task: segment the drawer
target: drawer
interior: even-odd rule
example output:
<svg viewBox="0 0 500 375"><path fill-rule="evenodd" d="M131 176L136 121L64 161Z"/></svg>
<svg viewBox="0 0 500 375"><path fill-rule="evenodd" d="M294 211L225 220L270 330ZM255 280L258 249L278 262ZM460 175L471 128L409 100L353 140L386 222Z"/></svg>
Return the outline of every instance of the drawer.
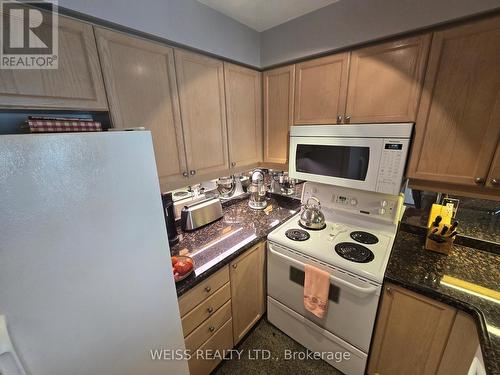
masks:
<svg viewBox="0 0 500 375"><path fill-rule="evenodd" d="M192 332L185 338L186 349L193 352L197 349L206 341L214 335L231 317L231 301L228 301L209 318Z"/></svg>
<svg viewBox="0 0 500 375"><path fill-rule="evenodd" d="M211 350L212 356L214 351L218 351L220 352L229 350L233 348L232 325L232 320L230 319L217 331L214 334L209 340L198 349L199 352L204 354ZM219 359L207 359L197 358L196 352L191 353L192 357L188 362L190 373L190 375L207 375L222 361Z"/></svg>
<svg viewBox="0 0 500 375"><path fill-rule="evenodd" d="M215 293L217 290L229 281L229 268L227 266L208 278L179 298L179 308L181 317L185 315L199 304Z"/></svg>
<svg viewBox="0 0 500 375"><path fill-rule="evenodd" d="M211 296L192 310L187 314L183 316L181 320L183 329L184 337L188 335L196 328L208 318L212 316L217 310L229 300L231 296L230 283L226 283L223 287L218 290Z"/></svg>

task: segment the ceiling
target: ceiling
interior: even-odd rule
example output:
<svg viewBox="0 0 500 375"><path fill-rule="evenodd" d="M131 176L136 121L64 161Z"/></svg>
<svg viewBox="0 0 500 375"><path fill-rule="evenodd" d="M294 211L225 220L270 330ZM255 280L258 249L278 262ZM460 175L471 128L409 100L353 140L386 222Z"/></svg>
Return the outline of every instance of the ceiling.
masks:
<svg viewBox="0 0 500 375"><path fill-rule="evenodd" d="M259 32L263 31L333 3L340 0L198 0L199 2L208 6L242 23Z"/></svg>

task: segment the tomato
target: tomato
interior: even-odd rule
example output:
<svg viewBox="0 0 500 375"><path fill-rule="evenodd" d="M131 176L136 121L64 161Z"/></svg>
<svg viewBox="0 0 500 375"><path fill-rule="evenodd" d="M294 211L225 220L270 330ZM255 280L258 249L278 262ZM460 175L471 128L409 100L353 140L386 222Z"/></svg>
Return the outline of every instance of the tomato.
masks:
<svg viewBox="0 0 500 375"><path fill-rule="evenodd" d="M174 267L175 271L179 273L181 276L186 274L191 271L192 267L193 269L193 265L191 262L187 262L183 260L179 260L175 265Z"/></svg>
<svg viewBox="0 0 500 375"><path fill-rule="evenodd" d="M178 262L178 258L176 256L172 256L171 258L172 264L172 266L176 266L174 265Z"/></svg>

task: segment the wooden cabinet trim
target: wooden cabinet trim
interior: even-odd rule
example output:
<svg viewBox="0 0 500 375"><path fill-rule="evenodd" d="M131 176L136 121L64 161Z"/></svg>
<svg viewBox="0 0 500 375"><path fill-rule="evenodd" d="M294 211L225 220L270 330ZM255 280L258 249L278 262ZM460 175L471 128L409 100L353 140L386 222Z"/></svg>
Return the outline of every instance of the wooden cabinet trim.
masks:
<svg viewBox="0 0 500 375"><path fill-rule="evenodd" d="M266 242L261 242L246 252L230 264L231 294L233 321L233 340L236 345L264 314L266 305L265 302L265 287L266 283L265 274L265 256ZM256 272L250 280L247 278L251 275L247 272Z"/></svg>
<svg viewBox="0 0 500 375"><path fill-rule="evenodd" d="M262 121L262 78L260 72L229 63L224 62L224 72L226 111L228 138L230 168L233 170L250 166L254 166L262 161L263 136ZM241 107L245 105L249 97L239 97L237 92L233 92L233 88L231 79L237 80L237 75L246 76L253 80L253 94L254 106L252 113L244 113ZM237 141L244 142L249 144L253 143L253 155L243 155ZM241 127L246 125L253 129L242 129L247 131L252 130L255 137L249 139L240 133ZM254 118L250 119L252 115Z"/></svg>
<svg viewBox="0 0 500 375"><path fill-rule="evenodd" d="M108 108L94 34L92 25L67 17L59 16L58 21L59 33L59 44L58 69L42 70L10 70L4 69L0 70L0 107L5 108L53 109L76 110L107 110ZM80 63L84 62L87 71L78 70L79 67L74 64L75 60ZM65 35L72 35L80 43L75 43L65 39ZM82 83L90 91L87 96L83 95ZM72 96L65 96L64 92L72 91ZM63 75L70 75L71 81Z"/></svg>
<svg viewBox="0 0 500 375"><path fill-rule="evenodd" d="M264 114L264 163L269 163L284 164L288 163L288 149L289 129L293 124L294 89L295 75L295 65L291 65L263 72L263 100L264 106L263 110ZM271 148L273 147L270 143L271 138L280 138L280 133L277 136L275 128L276 124L272 124L269 118L270 113L273 109L269 108L269 81L270 77L278 76L283 74L288 75L288 84L286 88L282 88L282 94L287 97L288 101L286 108L279 108L280 111L288 111L285 115L288 119L287 128L288 129L285 142L286 142L286 149L283 156L275 156L270 153Z"/></svg>
<svg viewBox="0 0 500 375"><path fill-rule="evenodd" d="M298 125L303 124L337 124L337 116L344 115L346 107L346 101L348 82L349 60L350 53L346 52L332 55L317 59L310 60L295 65L295 82L294 105L294 124ZM330 94L318 92L318 88L316 84L312 92L303 91L303 71L333 64L340 64L340 73L338 77L338 86L329 88L334 91ZM329 111L336 106L337 110L329 116L325 116L319 113L315 116L311 118L304 118L301 110L303 101L310 98L311 96L313 101L321 101L326 99L330 99L326 106ZM319 81L324 81L324 77L318 77ZM316 94L320 97L315 97Z"/></svg>
<svg viewBox="0 0 500 375"><path fill-rule="evenodd" d="M414 122L416 117L417 110L420 100L431 40L431 33L375 45L352 51L351 55L349 71L349 82L347 93L346 115L351 117L350 123L393 122ZM398 88L398 92L394 92L391 97L386 98L391 101L404 100L405 108L401 113L385 113L375 107L367 113L359 113L355 105L357 98L358 92L367 90L362 85L372 83L364 81L358 84L358 70L360 63L363 58L395 51L399 52L407 48L417 48L416 56L410 56L414 62L413 69L411 69L411 80L407 98L400 98L401 93L399 91L401 87ZM407 86L403 79L407 76L399 79L399 85ZM388 90L395 90L389 86Z"/></svg>
<svg viewBox="0 0 500 375"><path fill-rule="evenodd" d="M216 331L226 323L232 317L231 310L231 301L228 301L221 307L209 318L192 331L185 339L186 349L191 351L191 354L200 347L205 342L209 339L214 336Z"/></svg>
<svg viewBox="0 0 500 375"><path fill-rule="evenodd" d="M391 318L391 313L394 306L394 298L398 293L420 303L432 306L443 311L440 315L434 331L428 342L429 347L427 352L420 353L421 358L420 367L411 369L417 373L431 374L436 372L443 354L455 317L456 313L455 309L447 305L390 283L384 284L384 290L374 333L374 338L372 342L367 373L372 374L385 373L381 367L382 355L390 355L392 349L387 342L388 338L388 326L396 324L405 324L405 322L394 322ZM404 358L391 358L391 369L399 372L404 371L404 366L408 366ZM403 347L407 342L389 343L399 348ZM393 338L391 339L399 339L400 337Z"/></svg>
<svg viewBox="0 0 500 375"><path fill-rule="evenodd" d="M170 187L187 183L183 174L187 169L186 157L177 90L173 49L163 45L105 29L96 27L95 32L106 88L108 94L111 117L114 127L119 129L142 126L151 131L158 169L158 176L162 190L166 190ZM154 72L155 86L145 87L142 83L152 78ZM113 47L118 47L118 54L122 48L123 56L113 56ZM118 88L125 80L127 76L127 90ZM131 123L131 118L140 117L143 122L137 123ZM137 71L124 70L135 64ZM151 108L153 100L159 100L155 108ZM158 59L163 59L164 66L158 66ZM117 67L115 63L117 59L121 62ZM175 141L170 141L173 132ZM135 51L139 54L132 54L130 50ZM130 102L134 102L134 106L130 106ZM134 88L129 87L133 82Z"/></svg>
<svg viewBox="0 0 500 375"><path fill-rule="evenodd" d="M229 281L229 268L227 265L206 279L178 298L180 314L182 318L184 316L190 311L212 295Z"/></svg>
<svg viewBox="0 0 500 375"><path fill-rule="evenodd" d="M174 49L175 64L182 122L184 134L184 141L186 150L187 162L190 171L194 171L196 178L201 178L205 175L207 179L221 175L229 170L227 129L225 99L224 76L223 62L206 56L178 49ZM204 115L212 114L215 110L217 114L213 120L217 122L209 125L218 126L217 133L220 137L220 148L207 153L206 143L197 144L194 140L194 126L203 124L194 124L192 116L200 117L202 113L210 103L203 103L207 100L212 100L217 97L217 107L210 108ZM185 62L216 69L217 87L208 87L215 92L205 92L197 98L198 102L192 102L188 96L196 91L204 91L200 88L194 90L193 85L199 81L204 85L208 82L201 82L203 77L188 77L184 66ZM214 132L198 126L196 132L208 136ZM212 166L206 163L212 158Z"/></svg>
<svg viewBox="0 0 500 375"><path fill-rule="evenodd" d="M443 65L443 52L447 42L455 39L464 38L494 30L500 30L500 17L495 17L436 32L433 37L426 76L416 123L414 142L412 148L408 174L410 178L432 182L454 184L473 187L478 186L474 181L475 176L486 179L493 156L493 153L499 138L500 128L497 124L500 119L500 95L497 94L497 98L494 107L490 109L489 122L481 139L481 144L475 147L476 162L472 176L447 173L425 171L421 169L422 162L431 163L428 157L424 160L424 142L429 142L429 120L438 82L445 86L449 81L443 78L439 81L439 71L445 67L452 68ZM455 50L457 57L452 61L460 61L459 54L463 52L463 48ZM453 140L447 139L442 142L450 142ZM499 50L490 52L500 54ZM449 95L458 95L455 91ZM434 108L435 114L440 108ZM454 62L451 67L456 70ZM467 88L461 88L463 93ZM478 70L478 74L483 73ZM455 75L460 74L455 71ZM434 161L438 163L439 159Z"/></svg>
<svg viewBox="0 0 500 375"><path fill-rule="evenodd" d="M222 306L231 299L231 291L230 284L226 282L226 284L205 300L198 305L188 313L181 318L184 336L187 336L195 329L207 319L209 318Z"/></svg>

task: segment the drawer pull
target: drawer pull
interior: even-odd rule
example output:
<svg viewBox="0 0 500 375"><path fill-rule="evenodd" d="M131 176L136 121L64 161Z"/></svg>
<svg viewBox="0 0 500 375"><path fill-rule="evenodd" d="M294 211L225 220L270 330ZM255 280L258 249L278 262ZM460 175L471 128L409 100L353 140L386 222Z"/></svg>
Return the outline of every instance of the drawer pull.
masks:
<svg viewBox="0 0 500 375"><path fill-rule="evenodd" d="M211 289L210 285L209 287L208 285L206 288L205 286L205 291L208 293L210 293Z"/></svg>
<svg viewBox="0 0 500 375"><path fill-rule="evenodd" d="M212 334L215 330L215 327L214 326L210 326L209 329L209 330Z"/></svg>
<svg viewBox="0 0 500 375"><path fill-rule="evenodd" d="M207 311L210 315L213 311L213 307L208 307L207 310Z"/></svg>

